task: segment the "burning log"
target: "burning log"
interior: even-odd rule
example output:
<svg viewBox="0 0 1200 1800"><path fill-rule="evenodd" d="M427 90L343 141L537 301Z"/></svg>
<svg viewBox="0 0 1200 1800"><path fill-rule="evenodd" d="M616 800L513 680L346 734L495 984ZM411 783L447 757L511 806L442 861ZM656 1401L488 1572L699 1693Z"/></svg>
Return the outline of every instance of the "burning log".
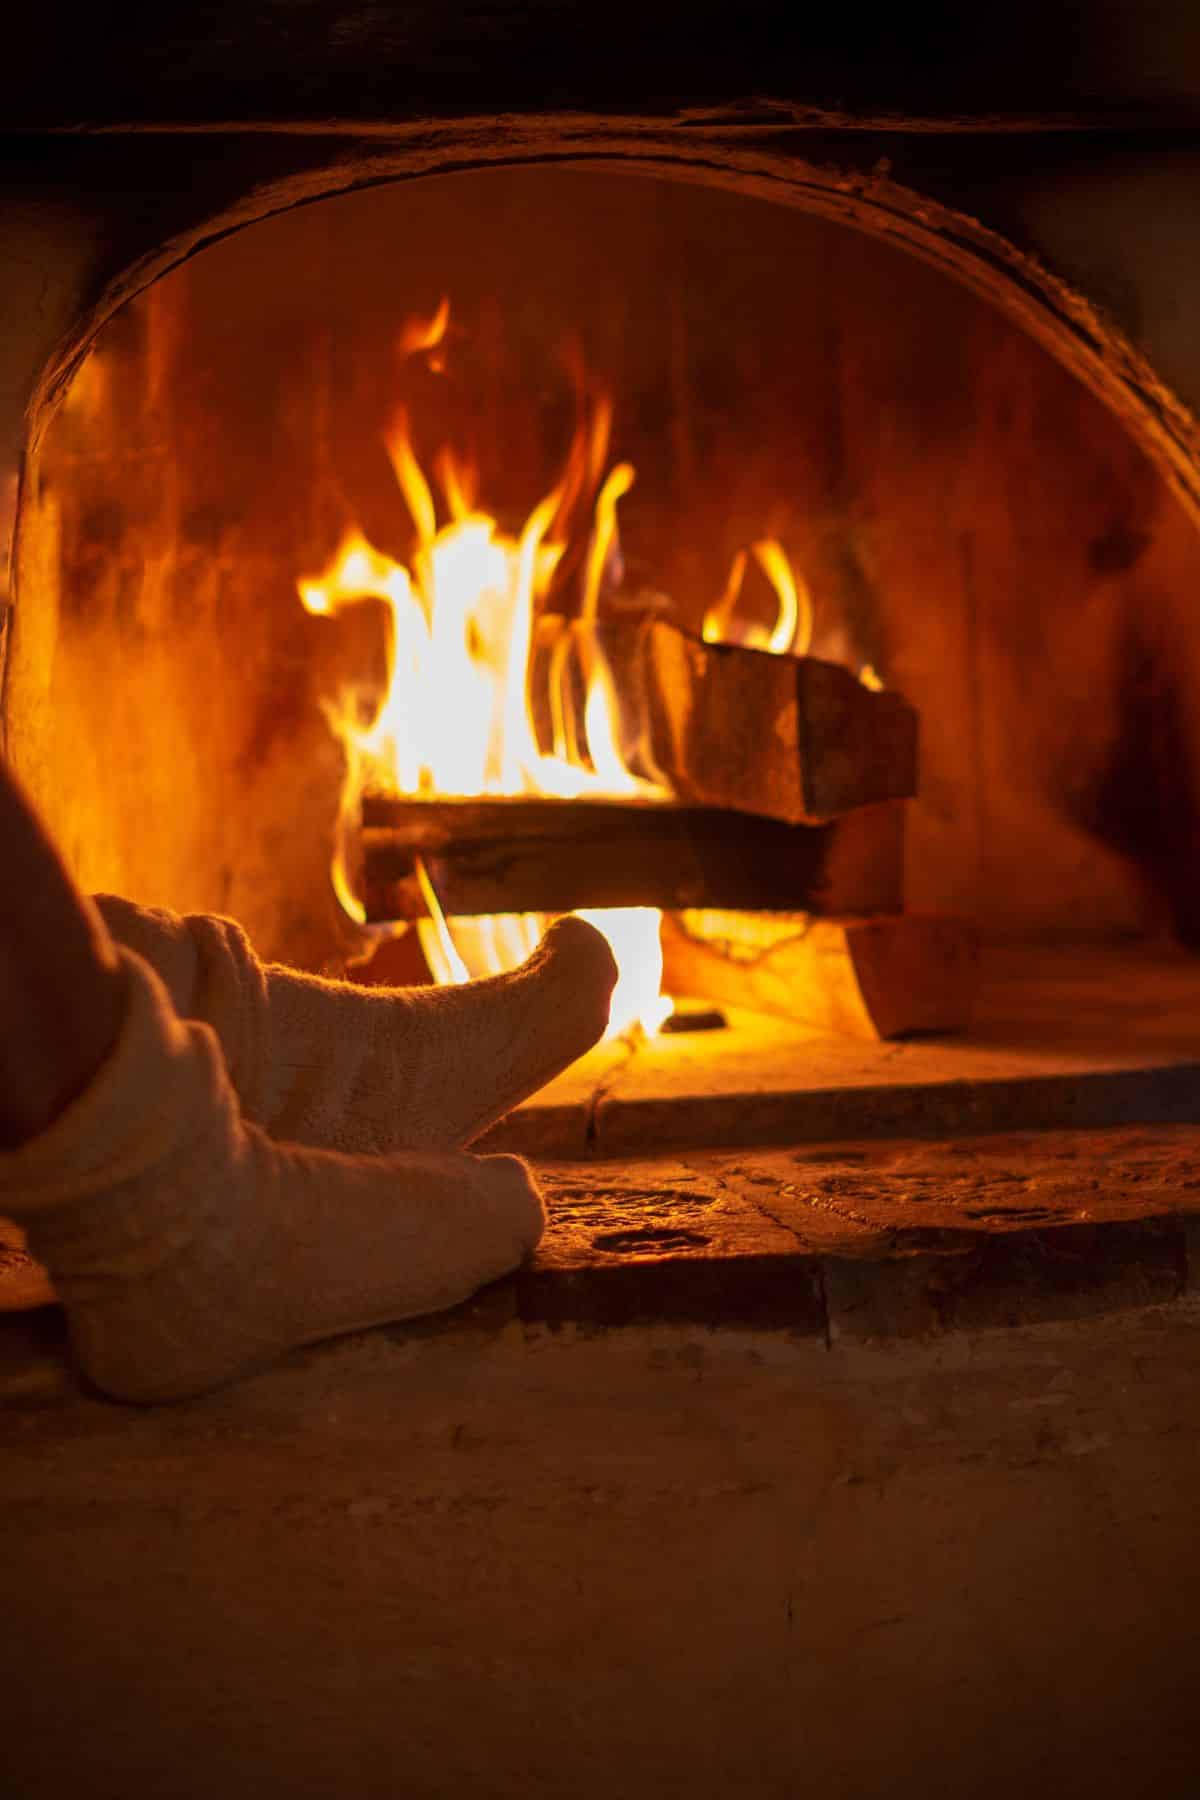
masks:
<svg viewBox="0 0 1200 1800"><path fill-rule="evenodd" d="M661 782L683 806L730 808L795 824L823 823L864 805L912 797L917 791L917 713L899 694L868 689L845 667L819 660L701 642L653 611L608 614L596 621L596 642L608 666L620 710L625 760L636 773ZM574 628L575 711L581 714L586 651L577 629L553 615L539 621L530 686L542 747L550 749L551 733L543 700L553 684L544 677L545 662Z"/></svg>
<svg viewBox="0 0 1200 1800"><path fill-rule="evenodd" d="M839 919L812 919L793 915L689 914L663 921L664 989L773 1015L823 1031L874 1042L918 1032L952 1032L967 1028L977 985L978 943L974 927L964 919L927 915Z"/></svg>
<svg viewBox="0 0 1200 1800"><path fill-rule="evenodd" d="M869 806L827 826L794 826L735 812L640 803L493 798L423 801L367 794L362 806L363 895L368 922L423 918L429 910L415 867L420 860L447 917L633 906L801 909L826 913L895 911L902 905L903 809L897 805Z"/></svg>

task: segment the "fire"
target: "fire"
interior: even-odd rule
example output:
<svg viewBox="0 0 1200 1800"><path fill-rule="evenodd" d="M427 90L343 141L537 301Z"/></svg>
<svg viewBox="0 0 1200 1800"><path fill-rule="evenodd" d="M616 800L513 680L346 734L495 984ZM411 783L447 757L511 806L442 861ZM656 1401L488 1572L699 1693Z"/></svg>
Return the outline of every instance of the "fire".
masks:
<svg viewBox="0 0 1200 1800"><path fill-rule="evenodd" d="M726 587L720 599L706 612L701 633L706 642L733 642L744 647L779 654L808 655L813 633L813 608L807 585L792 567L781 545L774 538L757 541L750 551L775 592L778 603L777 620L772 627L737 620L736 611L746 573L747 553L739 550L733 561Z"/></svg>
<svg viewBox="0 0 1200 1800"><path fill-rule="evenodd" d="M515 537L476 503L476 471L446 448L425 470L414 449L408 416L399 412L385 443L416 540L407 567L380 553L359 532L349 532L326 571L297 585L308 611L328 617L347 604L373 596L386 602L389 625L388 681L381 701L365 711L359 693L346 693L326 711L347 751L347 772L332 880L343 907L360 923L365 915L348 875L347 849L364 789L421 797L542 796L670 802L666 788L631 772L621 751L621 720L612 678L596 627L607 586L620 565L617 507L636 479L628 462L605 471L611 423L608 399L594 396L583 412L560 481L534 508ZM429 917L417 927L429 967L439 982L461 981L513 967L534 948L547 921L534 914L446 920L424 868L418 870ZM656 1032L672 1007L662 993L661 913L642 907L582 912L612 945L619 969L608 1033ZM782 652L811 636L811 603L778 543L765 539L751 551L779 597L779 617L773 629L739 628L734 616L746 561L740 558L723 598L706 618L703 634ZM566 620L545 607L552 580L568 545L571 519L594 493L577 616ZM443 368L450 306L443 300L433 318L406 322L398 341L401 356L422 355L433 368ZM535 646L544 675L549 744L540 743L529 690Z"/></svg>

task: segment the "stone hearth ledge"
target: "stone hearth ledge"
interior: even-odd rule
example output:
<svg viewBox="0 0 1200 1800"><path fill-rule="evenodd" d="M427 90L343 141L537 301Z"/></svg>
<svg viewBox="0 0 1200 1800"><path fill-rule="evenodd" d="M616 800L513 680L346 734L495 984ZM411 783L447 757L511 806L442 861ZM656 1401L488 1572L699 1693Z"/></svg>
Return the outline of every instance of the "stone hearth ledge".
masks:
<svg viewBox="0 0 1200 1800"><path fill-rule="evenodd" d="M980 1134L1200 1123L1200 958L1163 944L987 945L974 1019L966 1034L877 1043L820 1035L783 1021L729 1010L727 1030L663 1036L639 1046L603 1043L491 1129L476 1147L519 1152L544 1163L596 1156L641 1158L666 1152L907 1138L956 1139Z"/></svg>
<svg viewBox="0 0 1200 1800"><path fill-rule="evenodd" d="M401 1339L490 1334L514 1327L592 1332L651 1325L778 1333L835 1348L840 1340L866 1342L1074 1320L1179 1302L1200 1293L1200 1126L1168 1126L979 1137L939 1143L890 1141L731 1152L701 1152L638 1161L540 1164L551 1224L531 1264L450 1313L381 1329ZM6 1367L61 1355L55 1313L0 1317ZM0 1245L0 1305L16 1306L37 1273L17 1244Z"/></svg>
<svg viewBox="0 0 1200 1800"><path fill-rule="evenodd" d="M527 1324L606 1328L649 1323L779 1330L826 1340L910 1337L1083 1317L1174 1301L1200 1289L1200 1126L1173 1126L979 1137L940 1143L900 1141L686 1155L638 1162L556 1165L541 1169L550 1202L551 1225L536 1259L509 1283L515 1316Z"/></svg>

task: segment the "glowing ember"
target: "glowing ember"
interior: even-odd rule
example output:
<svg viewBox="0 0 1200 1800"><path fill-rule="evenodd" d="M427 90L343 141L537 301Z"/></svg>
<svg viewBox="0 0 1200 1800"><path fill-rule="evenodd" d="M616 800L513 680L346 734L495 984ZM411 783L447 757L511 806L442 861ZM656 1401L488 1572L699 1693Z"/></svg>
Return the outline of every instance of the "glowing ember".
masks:
<svg viewBox="0 0 1200 1800"><path fill-rule="evenodd" d="M432 469L443 510L414 450L407 417L399 414L386 445L417 539L407 568L378 552L358 533L347 534L328 570L297 585L304 605L313 614L330 615L347 603L374 596L387 602L390 631L388 684L381 703L364 722L360 695L346 693L327 713L347 752L347 776L333 880L343 907L360 923L365 915L348 877L344 850L364 788L418 797L547 796L670 801L667 790L630 772L621 752L620 721L613 680L594 630L607 576L618 560L617 504L635 482L632 466L619 463L604 477L612 410L602 398L580 422L560 483L532 511L518 537L509 536L475 503L475 471L444 450ZM445 920L424 869L418 870L430 917L417 925L426 959L438 981L460 981L512 967L533 949L546 921L536 914ZM672 1008L662 994L661 914L654 908L627 908L582 912L610 940L620 971L610 1019L610 1035L638 1027L652 1035ZM705 621L704 635L782 652L811 636L811 606L777 542L765 539L752 552L779 597L776 627L739 630L734 618L746 557L740 557L726 593ZM578 617L569 621L543 611L551 581L565 549L571 513L595 491ZM407 322L399 348L441 368L450 307L444 300L432 319ZM545 711L553 736L549 753L539 745L528 692L535 625L546 671Z"/></svg>

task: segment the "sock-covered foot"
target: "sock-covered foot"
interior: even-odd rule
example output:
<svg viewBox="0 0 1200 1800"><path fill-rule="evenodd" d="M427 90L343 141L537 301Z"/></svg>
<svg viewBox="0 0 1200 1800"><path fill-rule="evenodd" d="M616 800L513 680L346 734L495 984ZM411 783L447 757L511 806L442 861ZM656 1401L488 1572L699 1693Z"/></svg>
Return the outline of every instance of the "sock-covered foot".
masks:
<svg viewBox="0 0 1200 1800"><path fill-rule="evenodd" d="M202 915L179 917L101 895L96 900L113 937L150 962L160 974L181 1017L207 1022L217 1031L244 1114L276 1137L308 1145L379 1154L402 1148L459 1148L589 1049L604 1032L616 970L607 942L593 927L575 917L557 920L527 963L504 975L447 988L369 989L313 977L258 961L242 929L231 921Z"/></svg>
<svg viewBox="0 0 1200 1800"><path fill-rule="evenodd" d="M530 1173L517 1158L422 1152L371 1159L276 1144L242 1120L213 1031L201 1024L179 1022L153 969L125 950L129 1004L118 1043L87 1089L46 1132L15 1152L0 1154L0 1211L20 1221L65 1307L80 1365L97 1386L117 1398L141 1401L173 1399L204 1391L292 1346L360 1327L446 1308L512 1268L536 1245L545 1220Z"/></svg>

